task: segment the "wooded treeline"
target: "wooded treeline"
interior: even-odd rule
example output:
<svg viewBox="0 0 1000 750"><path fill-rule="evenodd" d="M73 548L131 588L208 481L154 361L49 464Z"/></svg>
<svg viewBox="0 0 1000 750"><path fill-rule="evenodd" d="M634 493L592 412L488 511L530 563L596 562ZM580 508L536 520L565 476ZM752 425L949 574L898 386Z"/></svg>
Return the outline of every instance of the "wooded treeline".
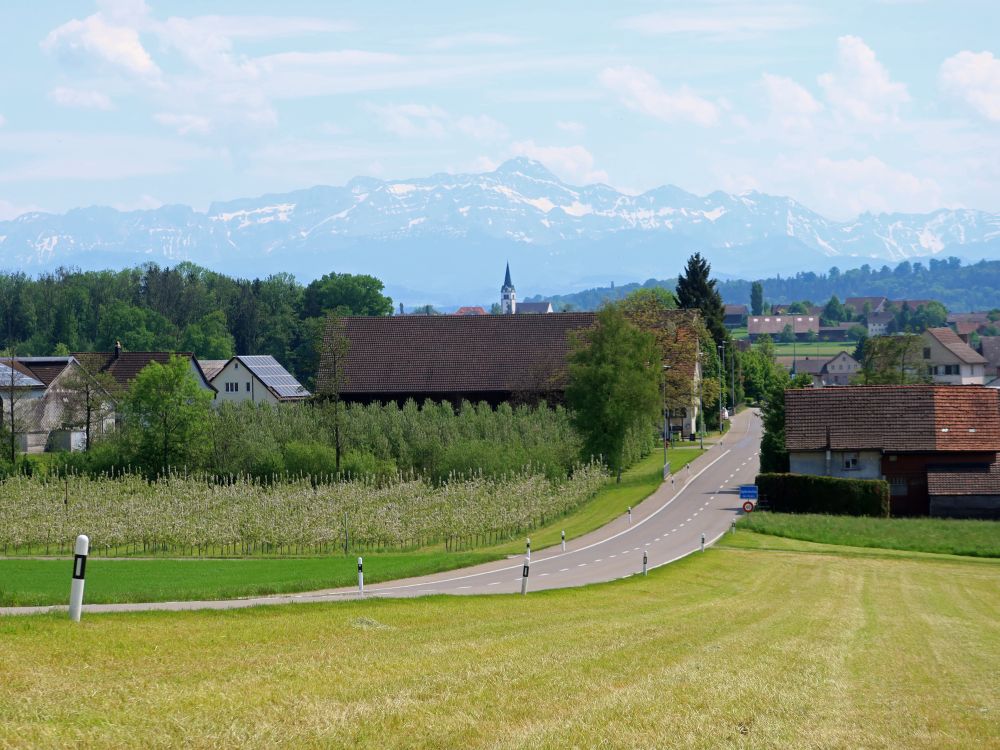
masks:
<svg viewBox="0 0 1000 750"><path fill-rule="evenodd" d="M0 350L15 351L18 356L40 356L81 351L108 351L119 340L127 351L192 351L201 359L224 359L236 354L271 354L309 387L316 370L317 344L324 316L329 312L356 315L386 315L392 312L392 300L382 293L383 283L372 276L331 273L306 285L299 284L291 274L281 273L262 279L236 279L186 262L170 268L151 263L119 271L87 271L62 269L33 278L22 272L0 272Z"/></svg>

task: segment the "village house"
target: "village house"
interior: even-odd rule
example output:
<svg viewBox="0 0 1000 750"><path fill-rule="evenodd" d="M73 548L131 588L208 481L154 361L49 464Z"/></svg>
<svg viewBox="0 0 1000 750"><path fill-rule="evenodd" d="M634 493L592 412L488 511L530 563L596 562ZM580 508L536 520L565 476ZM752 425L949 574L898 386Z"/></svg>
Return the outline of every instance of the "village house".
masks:
<svg viewBox="0 0 1000 750"><path fill-rule="evenodd" d="M782 366L792 374L809 374L813 379L813 387L841 386L848 385L861 368L860 363L844 350L832 357L794 356L796 357L780 356L776 357L776 363Z"/></svg>
<svg viewBox="0 0 1000 750"><path fill-rule="evenodd" d="M76 393L70 388L72 376L82 372L80 364L73 356L59 357L23 357L0 359L0 399L2 403L3 425L9 428L11 421L11 400L15 406L14 412L15 438L20 452L39 453L49 450L80 450L86 447L86 430ZM91 425L91 439L113 428L115 421L115 407L111 395L99 390L103 395L97 402Z"/></svg>
<svg viewBox="0 0 1000 750"><path fill-rule="evenodd" d="M304 401L312 395L271 355L253 355L251 356L234 356L219 368L215 369L216 361L212 361L213 374L210 382L218 392L217 402L245 402L274 404Z"/></svg>
<svg viewBox="0 0 1000 750"><path fill-rule="evenodd" d="M982 385L985 381L985 368L987 360L967 344L951 328L928 328L923 335L922 361L926 367L926 371L932 378L935 383L962 385Z"/></svg>
<svg viewBox="0 0 1000 750"><path fill-rule="evenodd" d="M996 390L979 386L909 385L818 389L790 389L785 392L785 439L792 473L859 479L885 479L890 485L891 515L927 515L981 517L1000 517L1000 473L996 467L1000 448L1000 399Z"/></svg>
<svg viewBox="0 0 1000 750"><path fill-rule="evenodd" d="M153 361L165 366L173 355L188 360L192 374L200 387L212 392L214 398L216 390L211 384L196 357L190 352L136 352L126 351L118 343L112 352L80 352L72 354L89 372L110 374L122 389L128 389L136 376Z"/></svg>
<svg viewBox="0 0 1000 750"><path fill-rule="evenodd" d="M870 313L867 318L867 332L869 337L881 336L889 333L890 324L895 320L895 316L892 312L884 311Z"/></svg>

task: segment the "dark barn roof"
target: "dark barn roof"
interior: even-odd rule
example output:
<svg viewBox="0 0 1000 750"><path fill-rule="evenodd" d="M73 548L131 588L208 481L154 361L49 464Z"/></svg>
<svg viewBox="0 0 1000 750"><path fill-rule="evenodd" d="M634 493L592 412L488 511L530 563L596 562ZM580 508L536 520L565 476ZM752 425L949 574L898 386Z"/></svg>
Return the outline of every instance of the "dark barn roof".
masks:
<svg viewBox="0 0 1000 750"><path fill-rule="evenodd" d="M938 467L929 467L927 477L929 495L939 496L982 495L1000 495L1000 464L995 462L981 467L964 467L957 470L953 467L944 466Z"/></svg>
<svg viewBox="0 0 1000 750"><path fill-rule="evenodd" d="M926 452L947 451L1000 452L1000 403L996 389L970 385L884 385L818 389L790 389L785 392L786 445L789 451L842 450L881 450L897 452Z"/></svg>
<svg viewBox="0 0 1000 750"><path fill-rule="evenodd" d="M80 352L73 355L85 368L92 372L108 372L122 387L129 387L133 379L148 365L153 361L165 366L169 361L171 356L178 356L192 361L200 373L205 384L214 390L201 368L200 364L191 352L113 352Z"/></svg>
<svg viewBox="0 0 1000 750"><path fill-rule="evenodd" d="M345 382L341 389L343 397L395 398L410 395L434 396L533 393L562 389L565 385L570 332L591 327L595 321L594 313L560 313L543 315L344 317L339 323L349 343L344 369ZM331 382L330 361L325 357L321 360L316 389L321 393L328 390ZM333 335L328 328L326 341Z"/></svg>

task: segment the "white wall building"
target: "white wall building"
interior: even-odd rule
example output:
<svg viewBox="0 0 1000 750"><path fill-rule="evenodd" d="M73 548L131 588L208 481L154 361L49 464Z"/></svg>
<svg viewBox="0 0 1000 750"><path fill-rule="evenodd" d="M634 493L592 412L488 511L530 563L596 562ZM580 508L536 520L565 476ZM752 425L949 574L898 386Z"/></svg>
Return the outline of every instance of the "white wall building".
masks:
<svg viewBox="0 0 1000 750"><path fill-rule="evenodd" d="M275 404L305 400L312 395L291 374L270 355L234 356L216 373L211 382L217 392L216 402L244 402Z"/></svg>
<svg viewBox="0 0 1000 750"><path fill-rule="evenodd" d="M966 343L950 328L929 328L923 335L923 345L922 358L928 372L935 383L958 385L984 385L987 360Z"/></svg>

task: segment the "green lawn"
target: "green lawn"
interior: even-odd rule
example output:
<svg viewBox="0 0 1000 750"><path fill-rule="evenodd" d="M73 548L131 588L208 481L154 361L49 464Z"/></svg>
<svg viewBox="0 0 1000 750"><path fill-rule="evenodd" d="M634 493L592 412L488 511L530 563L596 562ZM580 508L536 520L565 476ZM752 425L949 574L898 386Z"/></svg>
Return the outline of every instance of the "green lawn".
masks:
<svg viewBox="0 0 1000 750"><path fill-rule="evenodd" d="M739 521L740 528L765 534L822 543L862 547L875 547L967 556L1000 557L1000 522L992 521L915 518L881 518L754 512Z"/></svg>
<svg viewBox="0 0 1000 750"><path fill-rule="evenodd" d="M777 356L792 356L803 357L834 356L843 350L852 355L857 343L853 341L831 342L817 342L813 343L799 342L795 344L787 343L782 343L775 341L775 352Z"/></svg>
<svg viewBox="0 0 1000 750"><path fill-rule="evenodd" d="M352 585L356 582L356 556L335 556L325 557L257 557L241 559L115 559L89 558L85 600L90 603L218 599L313 590ZM594 499L572 514L529 533L535 550L560 543L560 532L565 529L568 540L586 534L623 515L628 507L637 505L660 485L662 476L662 454L652 454L624 473L621 485L610 481ZM520 539L471 551L445 552L441 546L410 553L369 553L365 554L366 580L371 583L416 576L469 566L524 551L524 541ZM65 559L0 558L0 606L60 604L67 602L70 562ZM675 448L670 451L671 466L677 471L702 453L697 448Z"/></svg>
<svg viewBox="0 0 1000 750"><path fill-rule="evenodd" d="M514 595L355 601L218 612L87 615L79 625L57 615L0 619L0 746L187 747L568 748L572 747L795 748L986 748L1000 745L1000 561L920 558L915 552L887 558L828 547L822 552L717 548L632 579L581 589Z"/></svg>
<svg viewBox="0 0 1000 750"><path fill-rule="evenodd" d="M202 599L219 599L313 590L354 585L357 581L356 557L331 557L179 560L165 559L110 559L92 558L88 561L84 601L92 603L168 601ZM0 563L0 606L67 604L71 566L70 560L2 559ZM382 553L365 556L365 581L371 583L439 572L489 561L503 556L497 553L482 552L426 553Z"/></svg>

